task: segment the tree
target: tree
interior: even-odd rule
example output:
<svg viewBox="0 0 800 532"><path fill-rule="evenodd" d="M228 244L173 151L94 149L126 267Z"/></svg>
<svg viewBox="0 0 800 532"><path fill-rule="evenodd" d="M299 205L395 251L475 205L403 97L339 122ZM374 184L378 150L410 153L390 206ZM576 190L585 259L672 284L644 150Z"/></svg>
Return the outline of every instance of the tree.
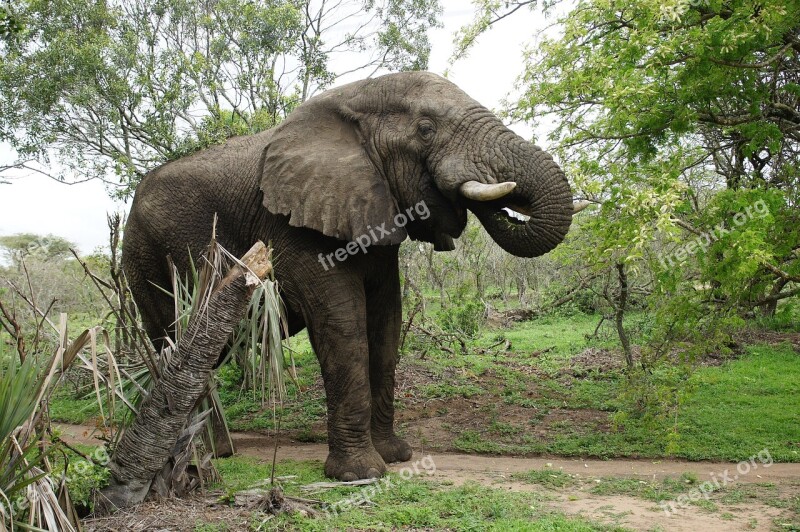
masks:
<svg viewBox="0 0 800 532"><path fill-rule="evenodd" d="M800 196L800 3L780 0L669 0L662 2L581 0L557 22L561 35L543 38L528 50L521 80L522 98L509 107L509 114L537 125L556 124L550 136L578 193L602 206L575 228L575 235L557 251L588 270L605 276L624 271L628 287L647 286L666 319L685 318L683 332L701 336L716 328L719 316L746 315L754 308L774 309L774 302L800 295L800 215L797 208ZM538 7L538 2L481 0L478 18L461 32L461 53L474 44L481 33L522 7ZM547 11L559 2L545 2Z"/></svg>
<svg viewBox="0 0 800 532"><path fill-rule="evenodd" d="M28 307L15 293L17 289L32 303L53 314L61 312L69 313L73 318L77 317L98 323L108 311L106 302L97 288L88 279L79 261L75 260L71 252L75 244L58 236L24 233L0 237L0 256L10 265L5 269L0 264L0 302L12 313L16 309ZM107 272L108 257L101 255L89 255L81 259L99 272ZM34 314L24 312L19 314L21 326L27 330L36 330L38 321ZM25 323L30 318L34 318L32 323Z"/></svg>
<svg viewBox="0 0 800 532"><path fill-rule="evenodd" d="M114 451L109 466L112 476L109 486L103 489L104 505L108 511L141 503L147 495L157 474L164 468L174 449L187 445L191 437L179 441L184 428L195 423L189 417L196 410L198 401L206 391L214 366L240 320L246 317L249 303L256 289L272 271L268 248L259 240L223 277L221 272L213 272L212 262L205 263L200 274L203 284L193 308L185 331L180 337L173 353L166 360L157 379L140 406L132 425L123 434ZM280 327L265 334L273 348L275 340L280 347ZM276 357L280 354L273 351L263 356Z"/></svg>
<svg viewBox="0 0 800 532"><path fill-rule="evenodd" d="M176 0L110 0L102 3L71 0L23 0L17 15L27 29L16 39L0 43L0 141L10 142L22 158L48 164L53 157L65 170L53 177L63 180L90 179L118 180L119 195L127 195L146 171L163 162L234 135L256 132L273 126L297 104L333 82L342 73L425 68L430 45L425 32L437 22L438 0ZM358 60L340 67L337 55L359 52Z"/></svg>
<svg viewBox="0 0 800 532"><path fill-rule="evenodd" d="M75 244L63 238L53 235L40 235L29 233L19 233L14 235L0 236L0 247L8 260L15 266L20 266L22 261L29 257L34 256L42 260L63 259L70 255L70 249L77 248Z"/></svg>
<svg viewBox="0 0 800 532"><path fill-rule="evenodd" d="M0 40L4 40L12 38L21 32L23 28L20 22L10 6L10 2L7 1L0 5Z"/></svg>

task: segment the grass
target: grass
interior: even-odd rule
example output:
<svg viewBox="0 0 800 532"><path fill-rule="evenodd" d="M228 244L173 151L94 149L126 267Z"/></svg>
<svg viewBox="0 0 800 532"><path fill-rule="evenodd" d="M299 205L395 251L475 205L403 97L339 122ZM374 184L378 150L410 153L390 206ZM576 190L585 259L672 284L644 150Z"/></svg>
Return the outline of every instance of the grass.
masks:
<svg viewBox="0 0 800 532"><path fill-rule="evenodd" d="M95 399L76 399L72 396L55 396L50 403L49 408L51 419L55 421L72 424L84 424L100 414L99 408Z"/></svg>
<svg viewBox="0 0 800 532"><path fill-rule="evenodd" d="M693 393L687 398L680 421L680 456L693 460L717 459L744 460L765 449L775 461L800 461L800 356L788 346L781 347L757 346L750 349L747 356L718 368L701 368L692 378Z"/></svg>
<svg viewBox="0 0 800 532"><path fill-rule="evenodd" d="M511 352L475 353L465 356L429 351L424 359L413 353L403 355L399 372L412 371L429 376L416 382L396 399L398 412L415 407L425 417L447 412L441 419L445 449L469 452L530 455L545 453L571 456L677 458L700 460L741 461L766 450L773 461L800 462L800 363L800 359L790 346L752 346L739 358L719 366L698 368L681 384L683 391L676 417L657 419L616 416L627 381L620 369L578 371L573 358L588 347L606 348L610 339L585 339L594 332L598 317L579 315L567 318L545 317L503 330L486 331L474 342L474 346L492 346L502 337L512 342ZM325 441L325 405L319 366L304 333L292 339L298 382L287 386L289 398L281 415L283 428L302 441ZM274 429L273 412L222 379L221 394L229 421L234 431ZM98 413L92 402L60 397L50 406L53 420L82 424ZM469 426L458 426L451 416L463 412L463 401L469 401L474 418ZM437 401L436 410L424 410L427 401ZM413 420L407 427L413 435Z"/></svg>
<svg viewBox="0 0 800 532"><path fill-rule="evenodd" d="M386 530L408 528L413 529L571 531L618 530L614 528L548 511L543 507L541 497L534 493L518 493L471 484L455 487L429 480L423 475L405 479L396 474L390 474L387 480L371 486L352 488L338 488L311 495L300 491L299 486L324 480L321 462L284 461L277 465L277 476L297 475L284 481L283 486L286 494L322 500L329 510L316 518L308 518L297 514L280 516L263 522L272 529L332 530L339 529L357 529ZM269 477L270 467L254 460L235 457L216 461L228 493L250 487ZM366 497L371 504L355 507L342 501L355 501ZM256 528L265 517L256 513L252 516L251 527ZM195 530L211 530L201 523Z"/></svg>
<svg viewBox="0 0 800 532"><path fill-rule="evenodd" d="M665 478L659 482L647 482L642 480L630 478L603 478L590 489L590 493L600 496L617 495L624 495L637 497L654 502L659 502L667 500L672 500L696 487L699 482L695 474L685 473L678 478Z"/></svg>
<svg viewBox="0 0 800 532"><path fill-rule="evenodd" d="M797 530L795 523L800 519L800 497L793 489L781 495L776 485L772 483L736 483L714 487L704 483L697 475L691 472L684 472L680 477L667 477L657 481L647 481L636 478L616 477L582 478L578 475L571 475L559 470L547 468L512 475L511 479L541 486L551 490L570 488L578 488L600 498L618 495L634 497L655 503L670 503L680 505L683 501L707 511L715 512L720 510L720 504L726 507L756 504L762 504L785 510L779 519L784 525L788 523L788 530ZM731 519L734 515L721 512L720 519ZM787 529L787 525L778 528ZM701 496L692 497L693 493Z"/></svg>
<svg viewBox="0 0 800 532"><path fill-rule="evenodd" d="M512 475L513 479L522 481L527 483L540 485L551 489L569 487L577 484L577 480L571 475L560 470L556 470L548 468L540 470L533 470L523 473L519 473Z"/></svg>
<svg viewBox="0 0 800 532"><path fill-rule="evenodd" d="M573 355L585 349L589 344L586 337L592 334L599 320L598 316L579 314L567 318L563 317L547 316L531 321L519 323L500 334L491 331L483 333L481 340L488 343L501 336L511 341L513 351L520 361L531 363L544 370L553 372L563 367ZM598 346L610 345L609 340L599 340L591 343ZM530 355L546 351L533 357Z"/></svg>
<svg viewBox="0 0 800 532"><path fill-rule="evenodd" d="M620 407L619 397L627 383L621 371L587 372L579 378L563 374L573 368L571 358L588 346L602 347L604 341L588 343L584 335L592 333L597 319L583 316L566 319L549 318L521 324L502 334L513 343L513 352L507 357L473 356L459 362L450 358L425 360L426 367L462 366L495 374L495 381L479 377L462 381L454 379L438 388L451 387L457 396L467 385L476 397L474 385L483 385L489 402L498 397L503 404L530 409L529 423L533 426L554 412L566 411L564 421L549 422L545 437L522 433L512 440L492 429L490 419L483 426L460 431L454 436L454 448L465 452L531 454L545 453L602 457L675 457L693 460L745 460L766 448L776 461L800 461L800 382L794 377L800 373L800 359L790 346L753 346L743 356L718 367L703 367L693 373L684 387L686 391L678 410L677 425L674 418L661 420L628 418L618 423L613 415ZM585 423L577 423L574 415L582 411L596 411L596 415ZM525 355L546 349L552 349L536 358ZM534 367L538 373L533 379L525 366ZM496 335L483 338L495 340Z"/></svg>

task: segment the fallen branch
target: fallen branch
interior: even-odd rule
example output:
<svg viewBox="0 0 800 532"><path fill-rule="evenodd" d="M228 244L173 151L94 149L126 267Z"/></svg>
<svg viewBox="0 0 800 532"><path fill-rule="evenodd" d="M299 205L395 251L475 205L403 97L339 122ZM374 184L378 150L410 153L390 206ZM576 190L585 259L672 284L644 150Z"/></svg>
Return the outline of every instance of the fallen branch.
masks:
<svg viewBox="0 0 800 532"><path fill-rule="evenodd" d="M545 314L550 311L563 305L575 298L579 292L587 288L592 281L602 276L605 272L601 272L590 276L582 280L579 285L560 298L543 308L540 312L540 314Z"/></svg>
<svg viewBox="0 0 800 532"><path fill-rule="evenodd" d="M533 358L537 357L552 351L555 350L556 346L553 346L539 350L534 351L529 355Z"/></svg>
<svg viewBox="0 0 800 532"><path fill-rule="evenodd" d="M321 489L332 489L344 487L361 486L373 484L381 480L377 478L370 478L366 479L362 479L353 481L333 482L319 482L306 485L299 488L303 491L317 491Z"/></svg>
<svg viewBox="0 0 800 532"><path fill-rule="evenodd" d="M793 282L800 283L800 275L794 275L790 274L771 264L765 262L764 267L780 278L788 282Z"/></svg>
<svg viewBox="0 0 800 532"><path fill-rule="evenodd" d="M800 295L800 288L790 290L790 291L772 295L764 298L757 301L748 303L747 306L751 308L761 306L784 299Z"/></svg>
<svg viewBox="0 0 800 532"><path fill-rule="evenodd" d="M255 510L260 511L272 516L278 515L284 513L299 513L307 517L315 517L320 514L313 506L324 507L324 502L315 500L289 496L285 495L280 487L276 486L268 491L260 490L251 490L244 492L240 492L235 495L235 504L238 506L244 506L251 510Z"/></svg>
<svg viewBox="0 0 800 532"><path fill-rule="evenodd" d="M458 335L453 333L449 333L442 331L432 331L420 325L412 325L415 332L420 333L428 337L435 343L437 348L452 355L456 354L455 350L447 346L446 341L451 343L455 342L459 344L463 354L468 354L468 349L465 340Z"/></svg>

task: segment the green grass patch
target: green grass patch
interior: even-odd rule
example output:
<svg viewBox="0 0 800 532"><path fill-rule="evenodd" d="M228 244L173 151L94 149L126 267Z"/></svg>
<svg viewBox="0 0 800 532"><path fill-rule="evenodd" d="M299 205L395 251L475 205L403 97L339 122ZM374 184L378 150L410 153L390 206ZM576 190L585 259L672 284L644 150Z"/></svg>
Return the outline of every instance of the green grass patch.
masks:
<svg viewBox="0 0 800 532"><path fill-rule="evenodd" d="M49 405L49 412L52 421L73 424L85 424L94 418L100 415L100 411L96 399L92 398L82 399L77 399L70 397L60 397L56 396L51 401Z"/></svg>
<svg viewBox="0 0 800 532"><path fill-rule="evenodd" d="M551 468L547 468L539 470L533 470L523 473L512 474L513 479L522 481L527 483L539 485L552 489L570 487L578 484L578 480L571 475L560 470L556 470Z"/></svg>
<svg viewBox="0 0 800 532"><path fill-rule="evenodd" d="M520 361L530 361L542 369L554 371L563 367L573 355L578 353L590 345L604 345L609 342L588 341L586 336L592 334L599 320L598 316L579 314L568 318L546 316L530 321L515 324L512 328L501 331L485 331L480 339L483 343L491 345L494 340L502 336L510 341L516 358Z"/></svg>
<svg viewBox="0 0 800 532"><path fill-rule="evenodd" d="M706 460L710 459L735 461L746 460L765 449L774 461L796 462L800 461L800 365L800 357L789 345L780 347L758 346L750 348L747 355L719 367L701 368L691 377L693 392L686 400L679 415L679 456L693 460Z"/></svg>
<svg viewBox="0 0 800 532"><path fill-rule="evenodd" d="M497 430L497 424L503 422L501 408L487 420L485 428L472 428L457 433L453 446L460 451L496 454L510 453L523 454L549 453L569 456L624 457L673 457L697 460L743 461L762 453L760 459L787 462L800 462L800 378L800 358L791 347L753 346L740 358L716 367L699 367L682 385L686 391L678 410L677 425L674 418L659 420L629 417L616 424L612 415L619 407L618 397L627 382L621 373L590 374L583 378L563 378L539 379L534 382L535 393L531 394L515 367L506 367L497 373L510 385L504 388L497 382L490 393L497 394L505 404L531 409L530 426L538 426L551 410L558 408L566 419L547 423L547 435L535 437L524 431ZM595 414L592 421L579 422L581 409L608 412L607 419ZM513 434L520 436L512 442L508 437Z"/></svg>
<svg viewBox="0 0 800 532"><path fill-rule="evenodd" d="M295 529L310 530L360 529L381 530L409 529L566 531L575 532L619 529L548 511L542 505L540 496L534 493L510 492L472 484L454 487L429 480L423 475L405 479L396 474L390 474L387 480L371 486L331 489L310 495L299 490L302 485L325 480L321 463L316 461L303 462L285 461L277 465L277 476L298 475L283 482L285 493L323 501L327 506L320 517L312 518L296 515L282 515L267 521L269 529ZM234 457L216 461L227 490L231 493L260 483L269 478L270 466L250 459ZM250 520L254 529L264 517L256 513ZM367 497L371 503L363 506L350 503Z"/></svg>
<svg viewBox="0 0 800 532"><path fill-rule="evenodd" d="M456 383L441 382L422 385L419 389L423 398L439 398L456 397L471 398L486 392L477 385L468 383Z"/></svg>

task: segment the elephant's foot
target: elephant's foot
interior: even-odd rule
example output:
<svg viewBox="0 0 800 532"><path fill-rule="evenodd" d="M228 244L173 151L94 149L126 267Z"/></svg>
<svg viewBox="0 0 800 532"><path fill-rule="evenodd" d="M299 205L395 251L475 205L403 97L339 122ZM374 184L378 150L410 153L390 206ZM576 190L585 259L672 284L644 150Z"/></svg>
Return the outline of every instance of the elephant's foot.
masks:
<svg viewBox="0 0 800 532"><path fill-rule="evenodd" d="M380 454L374 449L361 450L331 451L329 454L325 464L325 474L327 477L334 478L341 481L351 481L370 478L377 478L383 475L386 471L386 464Z"/></svg>
<svg viewBox="0 0 800 532"><path fill-rule="evenodd" d="M393 434L387 439L381 440L373 439L373 445L377 451L386 463L403 462L410 460L412 455L412 448L408 443Z"/></svg>

